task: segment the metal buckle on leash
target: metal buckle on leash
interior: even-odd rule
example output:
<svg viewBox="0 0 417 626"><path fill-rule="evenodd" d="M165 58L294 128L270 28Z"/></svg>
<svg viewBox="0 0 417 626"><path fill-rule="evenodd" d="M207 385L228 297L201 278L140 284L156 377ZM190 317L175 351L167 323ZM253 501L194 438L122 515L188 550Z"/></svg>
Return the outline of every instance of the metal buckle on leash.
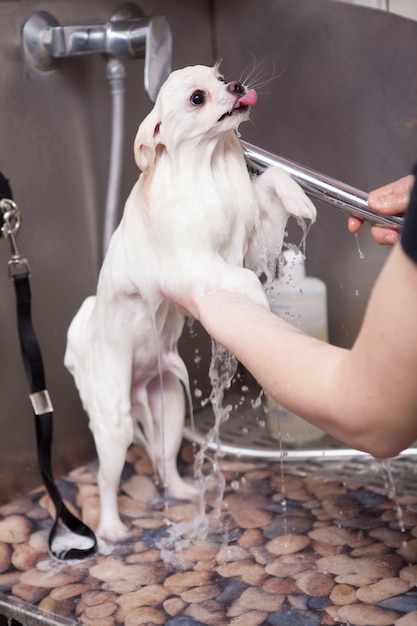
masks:
<svg viewBox="0 0 417 626"><path fill-rule="evenodd" d="M9 273L9 278L13 279L16 276L25 274L31 277L31 270L28 260L21 255L17 246L16 238L20 230L22 218L19 210L15 202L9 199L4 198L0 200L0 210L3 224L1 228L1 233L5 239L9 240L12 255L8 263Z"/></svg>

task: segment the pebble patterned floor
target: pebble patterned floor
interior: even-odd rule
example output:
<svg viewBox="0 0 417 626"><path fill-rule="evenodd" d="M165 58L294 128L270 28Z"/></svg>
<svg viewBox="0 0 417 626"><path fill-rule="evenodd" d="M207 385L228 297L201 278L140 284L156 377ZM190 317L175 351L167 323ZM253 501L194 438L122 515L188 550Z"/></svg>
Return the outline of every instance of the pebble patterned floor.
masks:
<svg viewBox="0 0 417 626"><path fill-rule="evenodd" d="M0 508L0 612L29 626L36 624L102 626L127 626L150 625L182 626L215 625L311 626L341 624L353 626L416 626L417 620L417 496L409 494L390 499L383 487L365 486L318 474L303 473L299 466L292 476L290 463L285 465L284 492L280 463L256 462L223 458L221 462L226 488L220 518L211 516L211 502L207 502L211 530L206 538L194 541L182 551L183 568L175 567L162 560L158 544L167 534L170 523L194 520L198 504L178 501L164 502L154 483L152 469L143 448L136 446L129 451L120 497L120 508L130 531L128 540L116 546L101 545L95 558L76 564L65 564L52 560L47 552L47 538L51 523L48 498L41 489ZM76 470L58 484L67 502L92 528L97 524L98 504L95 463ZM185 443L181 453L180 466L183 474L193 475L193 447ZM403 526L402 532L398 520L400 515Z"/></svg>

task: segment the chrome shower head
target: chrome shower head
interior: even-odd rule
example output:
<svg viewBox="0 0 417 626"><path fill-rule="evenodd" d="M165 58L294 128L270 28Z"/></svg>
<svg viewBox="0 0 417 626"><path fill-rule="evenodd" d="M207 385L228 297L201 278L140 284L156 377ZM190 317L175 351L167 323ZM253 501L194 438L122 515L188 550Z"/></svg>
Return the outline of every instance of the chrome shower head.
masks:
<svg viewBox="0 0 417 626"><path fill-rule="evenodd" d="M374 225L386 227L400 231L404 221L404 216L393 216L380 214L370 208L367 201L368 194L333 178L301 165L283 157L271 153L247 142L241 141L249 167L257 173L261 173L269 167L280 167L289 173L311 198L321 201L326 204L342 210Z"/></svg>

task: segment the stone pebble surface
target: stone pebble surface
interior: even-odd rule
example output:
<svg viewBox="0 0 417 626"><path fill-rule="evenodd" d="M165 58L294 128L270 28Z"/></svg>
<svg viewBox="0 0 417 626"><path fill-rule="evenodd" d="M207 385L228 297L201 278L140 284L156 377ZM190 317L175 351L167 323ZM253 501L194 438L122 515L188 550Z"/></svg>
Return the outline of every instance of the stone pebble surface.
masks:
<svg viewBox="0 0 417 626"><path fill-rule="evenodd" d="M219 516L215 516L210 494L205 498L210 529L206 537L192 540L179 552L181 564L162 558L160 543L178 523L190 523L198 516L198 502L165 500L155 483L151 465L143 448L135 445L128 453L119 500L123 520L129 528L128 539L113 546L99 542L99 551L93 558L79 562L65 563L52 559L46 550L51 521L51 503L44 490L39 489L0 508L0 600L7 606L24 606L27 614L44 615L45 622L91 626L131 626L164 624L168 626L232 625L257 626L312 626L342 624L353 626L416 626L417 619L417 497L408 494L391 500L384 490L315 474L291 475L291 464L285 465L283 478L280 463L223 458L219 461L227 484ZM99 505L96 477L97 465L93 463L77 469L58 483L66 504L92 528L97 526ZM193 479L193 446L185 443L181 451L180 466L183 474Z"/></svg>

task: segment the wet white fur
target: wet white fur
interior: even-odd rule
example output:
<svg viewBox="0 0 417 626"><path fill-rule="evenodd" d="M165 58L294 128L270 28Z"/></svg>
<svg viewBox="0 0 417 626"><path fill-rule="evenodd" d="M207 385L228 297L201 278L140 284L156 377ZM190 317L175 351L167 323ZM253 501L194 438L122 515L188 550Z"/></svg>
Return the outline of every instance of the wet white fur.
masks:
<svg viewBox="0 0 417 626"><path fill-rule="evenodd" d="M194 494L194 487L179 477L176 460L181 441L186 407L184 389L189 390L187 368L176 350L185 319L167 297L183 292L222 288L243 293L267 307L265 295L256 274L244 266L246 260L255 269L265 255L265 242L269 255L277 255L281 248L288 214L315 220L315 209L300 188L281 170L269 170L253 182L248 174L243 152L235 131L240 123L248 118L250 111L242 109L218 122L220 117L236 104L238 97L220 80L217 67L195 66L173 72L162 88L153 109L139 127L134 146L136 163L142 172L127 201L121 222L112 239L100 273L96 296L88 297L69 327L65 364L73 375L85 409L88 413L99 459L98 479L101 507L98 535L109 540L121 539L127 531L118 514L117 492L127 449L134 440L144 441L155 468L171 495L186 499ZM199 106L192 104L189 97L197 88L207 94L206 102Z"/></svg>

